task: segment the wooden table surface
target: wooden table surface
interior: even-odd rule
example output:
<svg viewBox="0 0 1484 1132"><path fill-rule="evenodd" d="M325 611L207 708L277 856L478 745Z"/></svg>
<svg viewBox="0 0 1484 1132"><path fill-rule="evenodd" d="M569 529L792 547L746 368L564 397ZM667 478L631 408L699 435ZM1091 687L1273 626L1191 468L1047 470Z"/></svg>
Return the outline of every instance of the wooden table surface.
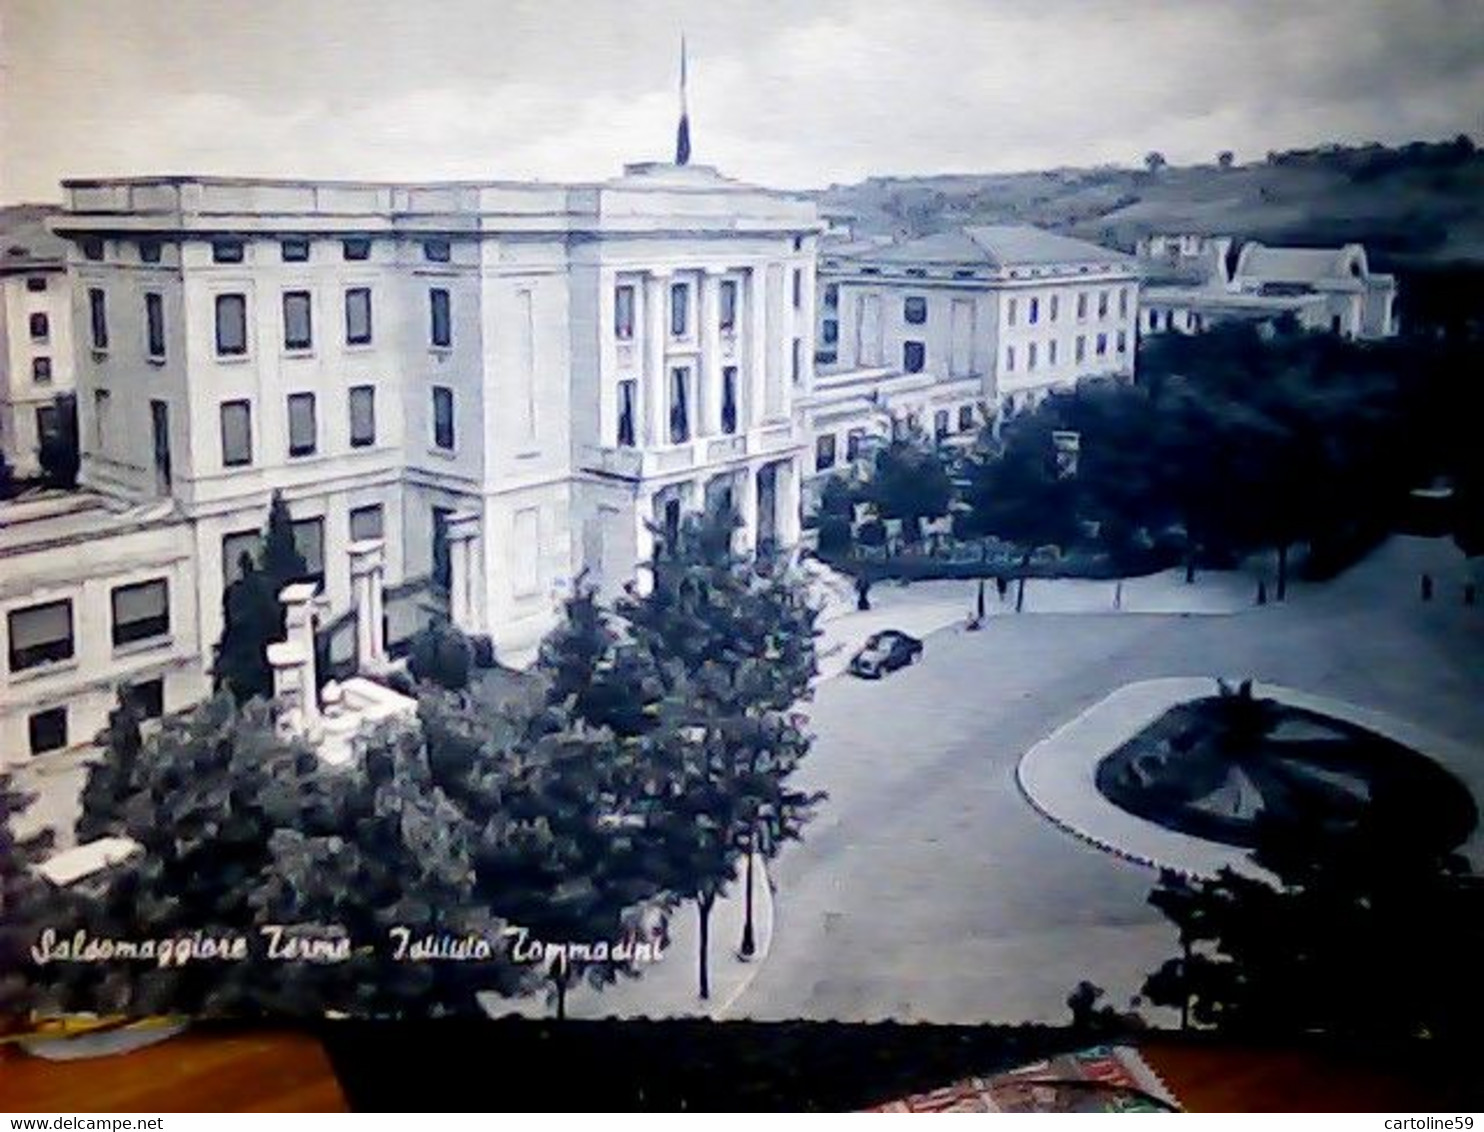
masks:
<svg viewBox="0 0 1484 1132"><path fill-rule="evenodd" d="M232 1033L190 1032L128 1054L85 1061L51 1062L27 1056L8 1046L0 1055L0 1110L31 1112L348 1111L347 1101L320 1041L307 1034L282 1030ZM1139 1042L1144 1057L1189 1111L1363 1111L1416 1112L1464 1108L1462 1087L1412 1072L1311 1049L1277 1050L1215 1045L1186 1045L1171 1037L1153 1037Z"/></svg>

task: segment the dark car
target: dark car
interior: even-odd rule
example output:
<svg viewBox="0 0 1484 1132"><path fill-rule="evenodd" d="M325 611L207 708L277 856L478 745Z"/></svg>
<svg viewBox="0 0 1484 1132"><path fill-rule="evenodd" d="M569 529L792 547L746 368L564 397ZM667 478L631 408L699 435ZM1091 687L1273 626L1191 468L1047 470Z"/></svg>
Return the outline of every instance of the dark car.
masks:
<svg viewBox="0 0 1484 1132"><path fill-rule="evenodd" d="M849 670L854 675L870 679L877 679L894 670L912 664L923 652L923 641L898 630L885 630L869 636L864 646L851 660Z"/></svg>

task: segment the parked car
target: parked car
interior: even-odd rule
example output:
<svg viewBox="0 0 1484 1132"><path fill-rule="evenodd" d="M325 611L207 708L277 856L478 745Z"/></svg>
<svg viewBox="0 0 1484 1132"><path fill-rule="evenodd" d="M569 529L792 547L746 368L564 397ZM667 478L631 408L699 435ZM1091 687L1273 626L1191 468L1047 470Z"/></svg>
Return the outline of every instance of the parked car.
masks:
<svg viewBox="0 0 1484 1132"><path fill-rule="evenodd" d="M899 630L889 629L874 634L868 638L863 647L851 660L849 667L851 673L862 678L877 679L894 670L911 664L921 656L924 646L921 640Z"/></svg>

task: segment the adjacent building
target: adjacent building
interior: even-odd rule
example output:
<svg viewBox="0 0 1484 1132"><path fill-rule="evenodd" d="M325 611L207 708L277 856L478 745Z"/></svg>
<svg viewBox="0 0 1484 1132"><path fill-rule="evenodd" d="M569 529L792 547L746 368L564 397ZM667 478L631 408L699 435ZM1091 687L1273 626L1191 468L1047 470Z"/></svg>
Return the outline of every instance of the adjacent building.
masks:
<svg viewBox="0 0 1484 1132"><path fill-rule="evenodd" d="M138 642L113 640L119 589L164 578L169 627L151 636L155 668L192 667L193 678L163 696L172 709L199 694L222 623L222 596L263 527L272 491L285 497L326 625L353 615L351 545L381 539L394 638L443 610L467 633L489 635L502 662L528 661L580 572L612 597L686 511L726 503L741 516L743 542L791 546L800 536L800 495L810 441L801 409L813 391L817 214L811 202L731 181L706 166L636 164L609 182L569 185L520 183L382 184L184 177L70 181L53 230L66 241L70 311L79 329L76 372L86 520L37 517L26 535L0 541L0 628L6 635L5 759L91 738L120 683L155 678L132 663Z"/></svg>
<svg viewBox="0 0 1484 1132"><path fill-rule="evenodd" d="M42 438L62 427L56 402L58 395L73 389L73 354L71 338L71 297L65 275L65 244L45 227L50 207L23 205L0 209L0 452L17 477L33 477L39 470L37 455Z"/></svg>
<svg viewBox="0 0 1484 1132"><path fill-rule="evenodd" d="M975 435L986 421L1034 405L1053 391L1089 378L1133 378L1140 276L1134 259L1111 249L1022 224L969 227L884 246L860 243L822 249L818 311L819 370L810 408L815 444L813 471L825 474L901 428L920 430L944 443Z"/></svg>
<svg viewBox="0 0 1484 1132"><path fill-rule="evenodd" d="M1231 236L1153 235L1138 242L1137 253L1145 279L1139 323L1143 333L1195 333L1219 322L1242 321L1271 325L1281 318L1291 318L1304 329L1337 334L1352 339L1381 339L1397 333L1395 310L1396 286L1394 276L1371 271L1364 247L1355 243L1336 248L1274 247L1251 241L1237 248Z"/></svg>

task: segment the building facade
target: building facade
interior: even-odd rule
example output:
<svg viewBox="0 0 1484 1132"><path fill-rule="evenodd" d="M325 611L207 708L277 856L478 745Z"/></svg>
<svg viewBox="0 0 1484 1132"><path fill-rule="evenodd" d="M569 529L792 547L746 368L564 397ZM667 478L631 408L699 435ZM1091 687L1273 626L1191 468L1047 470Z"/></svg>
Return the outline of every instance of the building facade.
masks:
<svg viewBox="0 0 1484 1132"><path fill-rule="evenodd" d="M78 325L77 372L83 496L102 510L149 513L191 566L170 585L190 597L171 625L186 627L199 674L222 630L222 594L262 531L272 491L282 492L313 581L321 586L320 621L331 624L352 610L351 543L382 539L388 589L417 596L415 616L443 608L466 633L489 635L502 662L527 663L580 573L613 597L652 551L652 536L706 505L727 505L741 517L741 542L787 546L797 542L807 437L800 410L813 388L816 213L812 203L730 181L708 167L643 164L608 182L578 185L507 183L393 185L199 178L152 178L66 182L66 206L52 226L68 243L71 312ZM112 677L69 658L41 661L21 685L58 689ZM106 625L106 608L79 591L73 621ZM40 538L39 564L82 542ZM42 710L30 692L11 701L18 716ZM102 567L126 551L111 546L97 556Z"/></svg>
<svg viewBox="0 0 1484 1132"><path fill-rule="evenodd" d="M1251 241L1237 249L1234 238L1186 234L1149 236L1138 243L1137 254L1145 279L1139 325L1142 333L1195 333L1220 322L1241 321L1269 324L1288 317L1304 329L1363 340L1381 339L1397 334L1395 277L1371 271L1365 249L1357 243L1335 248L1274 247Z"/></svg>
<svg viewBox="0 0 1484 1132"><path fill-rule="evenodd" d="M887 246L860 244L822 251L818 313L819 370L811 403L815 473L826 473L903 427L918 430L943 443L971 437L989 420L1037 403L1053 391L1092 377L1133 377L1140 278L1133 259L1113 250L1024 225L968 227Z"/></svg>
<svg viewBox="0 0 1484 1132"><path fill-rule="evenodd" d="M42 437L62 427L55 399L73 389L72 304L65 274L65 244L46 229L48 210L34 205L0 209L0 450L10 468L20 477L33 477L40 471L37 456Z"/></svg>

